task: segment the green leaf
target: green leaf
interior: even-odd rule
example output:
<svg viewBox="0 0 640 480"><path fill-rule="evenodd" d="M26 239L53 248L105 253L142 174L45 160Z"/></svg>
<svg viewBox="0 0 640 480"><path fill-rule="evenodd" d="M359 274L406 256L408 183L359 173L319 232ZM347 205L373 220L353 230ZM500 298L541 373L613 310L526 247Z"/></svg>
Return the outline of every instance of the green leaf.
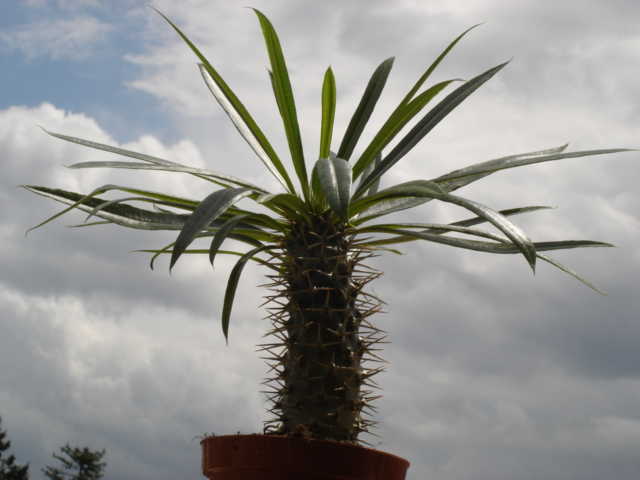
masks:
<svg viewBox="0 0 640 480"><path fill-rule="evenodd" d="M497 212L506 217L542 210L548 209L552 209L555 207L543 206L528 206L502 210ZM462 226L466 227L475 225L483 223L487 221L487 220L481 217L476 217L464 220L451 223L450 225L457 226ZM438 233L435 231L431 231L428 233Z"/></svg>
<svg viewBox="0 0 640 480"><path fill-rule="evenodd" d="M317 173L317 177L326 201L333 211L337 214L339 218L348 223L349 219L349 207L351 192L351 166L347 161L339 158L332 159L328 158L321 158L316 163L314 169Z"/></svg>
<svg viewBox="0 0 640 480"><path fill-rule="evenodd" d="M447 194L437 183L424 180L418 180L401 184L387 188L375 194L372 194L351 202L350 215L353 216L361 213L380 203L396 199L405 199L416 200L423 203L429 200Z"/></svg>
<svg viewBox="0 0 640 480"><path fill-rule="evenodd" d="M567 145L558 148L518 155L514 155L479 163L450 173L439 177L432 181L437 182L446 190L451 191L461 187L497 171L532 164L571 158L608 154L632 151L638 151L633 149L618 149L596 150L562 153L566 149Z"/></svg>
<svg viewBox="0 0 640 480"><path fill-rule="evenodd" d="M249 214L246 215L238 215L231 218L226 221L215 234L213 238L209 252L209 261L213 267L215 256L223 242L242 221L252 216ZM259 241L257 246L263 246Z"/></svg>
<svg viewBox="0 0 640 480"><path fill-rule="evenodd" d="M520 250L528 262L535 273L536 254L536 250L532 242L523 230L505 217L497 212L485 206L471 200L449 194L437 198L438 200L458 205L471 211L480 217L485 219L504 233Z"/></svg>
<svg viewBox="0 0 640 480"><path fill-rule="evenodd" d="M375 156L374 160L367 165L364 170L360 180L360 185L363 179L367 177L373 170L381 161L382 157L382 153L380 152ZM380 179L378 179L368 188L366 192L363 193L363 196L373 195L373 194L377 193L379 187Z"/></svg>
<svg viewBox="0 0 640 480"><path fill-rule="evenodd" d="M354 178L359 177L363 170L367 168L372 161L402 130L432 99L451 83L458 80L450 80L437 84L421 94L407 105L402 108L395 111L388 119L362 154L354 166Z"/></svg>
<svg viewBox="0 0 640 480"><path fill-rule="evenodd" d="M138 208L124 204L114 204L103 208L94 214L112 223L131 228L150 230L181 230L190 215L160 213ZM45 187L23 185L22 187L34 193L60 202L71 206L29 230L30 231L49 222L74 208L90 213L97 207L101 206L106 200L73 192Z"/></svg>
<svg viewBox="0 0 640 480"><path fill-rule="evenodd" d="M385 245L409 241L410 238L427 240L435 243L439 243L460 248L496 254L514 254L520 252L517 246L511 243L498 243L488 242L430 234L426 232L414 232L407 230L400 230L389 228L387 232L399 236L395 238L380 240L364 243L363 246L374 248L379 245ZM613 245L601 242L587 241L559 241L557 242L538 242L534 243L537 257L553 265L574 277L597 292L607 296L607 295L596 287L590 282L576 272L544 254L539 251L567 249L586 247L613 247Z"/></svg>
<svg viewBox="0 0 640 480"><path fill-rule="evenodd" d="M130 162L114 161L92 161L90 162L82 162L68 166L73 169L96 168L111 168L120 169L143 170L163 171L196 174L194 175L211 177L224 183L225 186L233 187L238 186L246 188L250 188L258 192L265 193L269 192L249 182L233 176L205 169L187 167L179 165L147 164Z"/></svg>
<svg viewBox="0 0 640 480"><path fill-rule="evenodd" d="M410 102L421 87L435 69L452 49L467 33L481 24L477 24L468 29L456 38L432 64L409 92L395 110L398 111Z"/></svg>
<svg viewBox="0 0 640 480"><path fill-rule="evenodd" d="M583 283L597 292L603 295L609 297L606 293L600 290L593 284L573 270L565 266L559 262L551 258L544 254L538 253L537 257L553 265L577 279Z"/></svg>
<svg viewBox="0 0 640 480"><path fill-rule="evenodd" d="M398 224L377 224L357 229L358 233L364 234L369 232L392 233L399 235L406 235L406 228L416 228L427 229L420 233L431 235L431 231L435 230L443 232L453 232L482 237L502 242L507 241L507 239L498 235L479 229L448 224L416 223L402 223Z"/></svg>
<svg viewBox="0 0 640 480"><path fill-rule="evenodd" d="M182 253L192 242L212 221L218 217L230 207L241 199L252 193L252 189L240 188L231 188L217 191L209 195L198 205L185 224L176 240L174 250L171 259L169 270L173 267Z"/></svg>
<svg viewBox="0 0 640 480"><path fill-rule="evenodd" d="M299 196L287 193L282 193L278 194L267 194L261 195L256 198L256 202L264 205L269 208L273 209L280 212L285 216L292 219L298 219L306 222L311 223L309 215L309 208Z"/></svg>
<svg viewBox="0 0 640 480"><path fill-rule="evenodd" d="M383 160L363 182L358 188L355 194L356 197L361 195L363 191L408 153L426 135L457 106L507 64L508 62L491 69L476 77L458 88L446 97L423 117Z"/></svg>
<svg viewBox="0 0 640 480"><path fill-rule="evenodd" d="M201 61L204 66L206 71L213 81L210 84L205 76L205 81L211 90L213 85L216 91L221 90L226 101L221 96L219 99L213 91L215 97L219 102L221 98L226 105L222 105L226 112L231 116L231 112L236 112L239 117L230 118L234 123L241 133L268 168L282 184L283 179L289 191L294 192L295 190L284 167L275 152L266 138L242 103L222 78L208 61L188 38L182 33L180 29L158 10L150 6L154 10L165 19L180 36ZM262 151L266 152L266 157L262 156ZM250 142L255 139L258 145ZM224 107L230 107L229 111ZM240 122L237 125L235 119ZM274 166L277 173L273 170ZM258 147L257 151L254 147Z"/></svg>
<svg viewBox="0 0 640 480"><path fill-rule="evenodd" d="M213 68L208 64L199 64L200 70L206 84L218 102L225 111L234 125L256 154L269 170L290 193L294 193L295 189L285 168L273 149L269 142L248 112Z"/></svg>
<svg viewBox="0 0 640 480"><path fill-rule="evenodd" d="M69 142L74 143L91 148L117 154L119 155L137 159L151 163L160 165L173 166L182 166L176 163L148 155L112 146L78 138L64 135L48 131L42 127L41 128L48 134L52 136Z"/></svg>
<svg viewBox="0 0 640 480"><path fill-rule="evenodd" d="M299 179L305 200L309 201L309 187L298 122L294 98L284 56L276 33L270 21L260 11L253 9L259 19L269 56L276 98L282 118L295 170Z"/></svg>
<svg viewBox="0 0 640 480"><path fill-rule="evenodd" d="M334 74L329 66L325 74L322 91L322 116L321 127L320 150L319 158L329 158L330 146L332 137L336 105L336 84Z"/></svg>
<svg viewBox="0 0 640 480"><path fill-rule="evenodd" d="M394 62L394 57L390 57L381 63L374 72L356 109L350 121L337 154L337 157L349 160L358 141L369 119L382 92Z"/></svg>
<svg viewBox="0 0 640 480"><path fill-rule="evenodd" d="M455 204L471 211L491 223L504 233L521 251L531 267L535 272L535 249L531 241L523 231L501 214L487 207L476 202L449 194L445 194L439 186L433 182L418 180L398 185L384 190L373 196L362 199L352 204L351 214L358 213L366 208L387 198L418 197L433 198L443 202Z"/></svg>
<svg viewBox="0 0 640 480"><path fill-rule="evenodd" d="M228 333L230 317L237 288L242 271L247 261L257 254L268 249L275 248L269 245L263 245L265 246L258 247L246 253L240 258L232 270L229 277L224 299L222 317L222 327L225 338L228 343Z"/></svg>

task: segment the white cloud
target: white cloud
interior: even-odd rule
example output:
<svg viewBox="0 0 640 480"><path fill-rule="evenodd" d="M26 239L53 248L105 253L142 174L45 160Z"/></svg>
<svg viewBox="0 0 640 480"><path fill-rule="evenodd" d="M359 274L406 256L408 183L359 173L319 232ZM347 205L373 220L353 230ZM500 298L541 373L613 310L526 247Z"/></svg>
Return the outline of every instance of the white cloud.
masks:
<svg viewBox="0 0 640 480"><path fill-rule="evenodd" d="M70 60L79 61L88 57L94 53L95 49L105 42L113 28L93 17L85 15L80 15L70 19L64 19L42 20L37 22L15 26L0 31L0 46L6 52L19 52L25 56L28 61L40 58L45 58L51 60Z"/></svg>

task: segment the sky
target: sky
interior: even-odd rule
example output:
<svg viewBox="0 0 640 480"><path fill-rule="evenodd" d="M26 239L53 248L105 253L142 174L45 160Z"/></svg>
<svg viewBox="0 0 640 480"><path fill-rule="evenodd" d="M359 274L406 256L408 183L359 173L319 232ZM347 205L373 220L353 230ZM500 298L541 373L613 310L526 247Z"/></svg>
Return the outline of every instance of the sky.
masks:
<svg viewBox="0 0 640 480"><path fill-rule="evenodd" d="M162 247L174 240L174 232L146 232L111 226L64 228L84 222L83 213L69 214L25 235L26 231L60 210L61 205L15 187L24 183L86 192L109 182L200 199L211 193L206 182L180 174L67 169L64 165L113 157L59 140L38 128L131 149L191 166L229 173L277 192L278 184L249 149L202 82L195 57L159 14L138 1L58 0L0 1L0 360L0 415L18 463L30 462L31 478L42 479L41 467L54 464L51 454L66 443L107 451L105 480L199 478L199 439L207 434L261 433L267 405L260 385L268 371L256 349L268 327L262 305L264 270L252 265L244 269L226 346L220 327L221 304L232 259L220 258L213 271L205 257L182 258L169 276L166 257L150 270L148 255L133 250ZM608 294L607 298L550 265L539 265L534 276L521 256L496 256L424 242L402 245L403 256L385 253L371 263L385 274L370 287L386 303L384 312L371 320L388 334L386 372L376 377L384 396L377 401L379 428L367 442L411 461L408 479L626 480L640 478L640 216L640 151L546 163L497 173L458 192L496 210L531 205L555 207L513 218L535 241L587 239L613 243L617 248L583 249L551 254ZM414 179L429 179L476 162L567 144L572 151L611 148L640 148L640 96L637 79L640 62L640 3L634 0L431 0L324 0L255 0L250 4L268 16L278 31L291 76L308 162L318 150L322 77L330 64L337 79L336 139L340 137L374 68L384 59L395 55L395 65L371 123L378 126L443 49L464 30L483 21L455 47L431 78L430 84L453 78L468 79L511 59L510 63L455 110L386 175L387 186ZM268 60L258 21L245 0L151 1L195 42L244 103L283 157L286 147L266 69ZM465 212L431 203L393 217L398 221L449 222L469 217Z"/></svg>

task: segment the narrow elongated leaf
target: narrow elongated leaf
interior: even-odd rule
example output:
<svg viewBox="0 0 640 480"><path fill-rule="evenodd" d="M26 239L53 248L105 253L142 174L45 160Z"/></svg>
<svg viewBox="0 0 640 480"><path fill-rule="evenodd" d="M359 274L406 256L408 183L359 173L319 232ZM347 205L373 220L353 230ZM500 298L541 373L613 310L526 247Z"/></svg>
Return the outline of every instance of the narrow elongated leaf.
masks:
<svg viewBox="0 0 640 480"><path fill-rule="evenodd" d="M419 180L405 183L382 191L376 195L365 198L352 204L351 214L358 213L358 209L364 209L375 204L367 205L374 199L378 204L381 198L421 197L434 198L440 201L457 205L471 211L494 225L508 237L521 251L531 267L535 272L535 248L525 232L502 215L487 207L471 200L449 194L443 194L442 189L434 182Z"/></svg>
<svg viewBox="0 0 640 480"><path fill-rule="evenodd" d="M336 82L331 68L329 67L326 72L324 79L322 93L322 116L321 127L320 150L319 158L329 158L330 147L333 131L333 127L335 115L336 103Z"/></svg>
<svg viewBox="0 0 640 480"><path fill-rule="evenodd" d="M447 192L451 192L466 185L485 177L494 172L490 171L474 174L467 172L459 176L457 172L463 172L459 170L432 180L437 181L442 188ZM561 153L567 148L568 144L559 147L545 150L514 155L495 160L480 163L467 168L472 168L484 163L497 162L501 160L505 160L509 161L513 160L531 158L547 155Z"/></svg>
<svg viewBox="0 0 640 480"><path fill-rule="evenodd" d="M432 198L420 197L408 197L406 198L398 198L382 201L374 205L358 214L356 224L361 224L382 216L395 212L413 208L432 200Z"/></svg>
<svg viewBox="0 0 640 480"><path fill-rule="evenodd" d="M373 162L370 162L365 168L361 177L360 182L361 184L363 179L367 177L380 162L382 158L382 154L380 151L375 157ZM363 196L372 195L377 193L379 187L380 179L379 179L373 183L363 195Z"/></svg>
<svg viewBox="0 0 640 480"><path fill-rule="evenodd" d="M506 238L487 231L475 228L446 224L416 223L402 223L398 224L380 224L372 225L360 228L357 231L362 234L377 232L386 233L398 232L397 235L403 235L401 232L408 228L414 229L415 228L426 229L420 233L427 233L432 231L453 232L482 237L501 242L509 241Z"/></svg>
<svg viewBox="0 0 640 480"><path fill-rule="evenodd" d="M227 210L227 208L236 203L241 199L252 193L252 189L240 188L235 188L216 191L209 195L198 205L185 224L177 238L171 260L169 270L171 270L182 253L201 232L214 220Z"/></svg>
<svg viewBox="0 0 640 480"><path fill-rule="evenodd" d="M317 161L314 168L326 201L333 211L345 222L349 222L349 206L351 194L351 165L345 160L337 158L333 159L323 158Z"/></svg>
<svg viewBox="0 0 640 480"><path fill-rule="evenodd" d="M303 193L305 200L309 201L309 184L306 169L294 98L285 60L278 37L270 21L260 11L253 9L258 17L266 44L273 76L273 83L277 101L282 117L292 159Z"/></svg>
<svg viewBox="0 0 640 480"><path fill-rule="evenodd" d="M85 223L93 216L98 212L111 205L125 202L130 201L155 202L153 200L139 197L128 197L106 201L92 209L89 214L85 220ZM172 213L170 212L163 212L166 213Z"/></svg>
<svg viewBox="0 0 640 480"><path fill-rule="evenodd" d="M48 134L57 138L91 148L121 155L159 165L165 165L182 166L177 163L155 157L137 152L131 151L124 149L79 138L64 135L48 131L42 127L41 128Z"/></svg>
<svg viewBox="0 0 640 480"><path fill-rule="evenodd" d="M170 248L174 245L173 243L160 250L156 249L147 249L135 250L129 253L152 253L154 254L150 263L151 270L155 270L153 266L156 258L163 254L172 254L173 250ZM209 250L205 249L187 249L181 254L191 254L204 255L208 254ZM241 257L245 253L241 252L222 250L218 250L217 254L228 254ZM252 260L273 269L273 267L260 258L253 257Z"/></svg>
<svg viewBox="0 0 640 480"><path fill-rule="evenodd" d="M290 193L294 193L295 189L284 166L266 138L255 122L246 110L217 73L210 65L198 64L205 82L215 98L225 111L238 131L269 170Z"/></svg>
<svg viewBox="0 0 640 480"><path fill-rule="evenodd" d="M258 143L260 147L256 152L267 167L276 177L280 181L284 180L289 191L294 192L294 188L284 167L268 141L258 126L242 103L235 94L209 62L188 38L182 33L180 29L165 16L155 8L150 6L154 10L165 19L180 36L200 60L204 66L206 71L214 82L211 83L221 90L231 107L226 113L234 111L239 115L241 121L251 134L246 139L253 137ZM264 150L269 160L262 157L258 150ZM240 134L247 133L244 129L239 128ZM274 166L280 176L274 173L272 167ZM252 148L255 146L250 143ZM212 87L207 83L210 88Z"/></svg>
<svg viewBox="0 0 640 480"><path fill-rule="evenodd" d="M227 220L216 233L213 238L209 252L209 261L213 267L215 256L224 241L241 222L252 215L237 215ZM257 246L263 246L259 241Z"/></svg>
<svg viewBox="0 0 640 480"><path fill-rule="evenodd" d="M390 57L381 63L374 72L365 89L365 91L350 121L338 151L337 156L348 161L369 119L382 92L394 62L394 57Z"/></svg>
<svg viewBox="0 0 640 480"><path fill-rule="evenodd" d="M450 173L432 180L442 185L447 184L444 188L448 191L458 188L497 171L512 168L533 164L564 159L616 153L634 151L638 151L633 149L617 149L597 150L560 153L565 149L567 145L556 149L528 154L509 156L476 164ZM560 152L548 154L542 152L554 152L554 150L560 150Z"/></svg>
<svg viewBox="0 0 640 480"><path fill-rule="evenodd" d="M555 207L543 206L530 206L528 207L522 207L503 210L497 212L506 217L542 210L548 209L552 209ZM451 223L450 225L457 226L462 226L466 227L475 225L483 223L487 221L485 218L479 217L476 217L468 219ZM429 233L438 233L435 231L429 231Z"/></svg>
<svg viewBox="0 0 640 480"><path fill-rule="evenodd" d="M114 204L105 207L96 212L95 215L112 223L132 228L148 230L181 230L190 215L185 214L171 214L155 212L138 208L125 204ZM96 208L104 204L105 200L97 197L89 198L85 195L58 189L34 186L22 186L28 190L37 194L60 202L85 212L90 213ZM45 224L69 210L63 212L52 217L37 226L30 229L29 231Z"/></svg>
<svg viewBox="0 0 640 480"><path fill-rule="evenodd" d="M399 134L409 121L410 121L439 93L450 84L456 80L449 80L433 86L413 100L407 105L402 108L395 111L388 119L362 154L354 166L354 178L358 178L362 172L383 149Z"/></svg>
<svg viewBox="0 0 640 480"><path fill-rule="evenodd" d="M313 198L313 205L315 209L318 213L323 211L327 209L328 207L325 196L322 189L318 175L318 169L314 167L312 171L311 180L311 191Z"/></svg>
<svg viewBox="0 0 640 480"><path fill-rule="evenodd" d="M350 215L354 216L380 203L396 199L410 199L414 198L419 199L431 199L447 194L437 183L424 180L412 181L387 188L377 193L352 201L350 209Z"/></svg>
<svg viewBox="0 0 640 480"><path fill-rule="evenodd" d="M507 64L507 62L491 69L476 77L458 88L447 96L437 105L425 115L382 161L374 170L363 182L356 192L355 196L359 196L364 190L408 153L426 135L443 119L456 107L483 84L487 81Z"/></svg>
<svg viewBox="0 0 640 480"><path fill-rule="evenodd" d="M379 138L373 141L359 160L360 164L354 167L354 178L358 178L361 174L363 169L370 164L372 158L385 147L405 125L438 93L454 80L439 84L429 89L414 100L416 94L434 70L463 36L478 25L475 25L464 32L453 41L427 70L407 94L394 111L379 133ZM406 108L410 103L412 104L410 108Z"/></svg>
<svg viewBox="0 0 640 480"><path fill-rule="evenodd" d="M204 176L211 177L222 182L227 186L232 187L238 186L246 188L250 188L258 192L267 193L267 191L249 182L233 176L205 169L187 167L180 165L149 164L129 162L113 161L92 161L90 162L83 162L71 165L67 168L77 169L92 168L111 168L120 169L143 170L165 171L172 172L189 173Z"/></svg>
<svg viewBox="0 0 640 480"><path fill-rule="evenodd" d="M477 24L468 29L456 38L430 66L427 70L405 97L395 110L398 111L410 102L421 87L431 74L446 56L453 48L467 33L481 24Z"/></svg>
<svg viewBox="0 0 640 480"><path fill-rule="evenodd" d="M603 295L608 297L608 295L604 292L599 289L593 284L573 270L569 268L557 261L542 253L538 253L537 257L549 263L572 276L597 292Z"/></svg>
<svg viewBox="0 0 640 480"><path fill-rule="evenodd" d="M307 222L312 223L308 214L309 209L308 207L299 196L287 193L277 194L261 195L256 198L257 202L264 205L268 208L274 209L281 212L290 219L301 219Z"/></svg>
<svg viewBox="0 0 640 480"><path fill-rule="evenodd" d="M511 243L497 243L450 237L439 235L435 235L424 232L400 231L391 229L386 233L401 234L397 239L388 239L364 243L363 246L368 246L373 247L380 245L399 243L403 242L412 237L416 239L420 239L465 249L497 254L515 254L520 252L517 246ZM558 242L538 242L534 243L537 257L553 265L572 276L599 293L608 296L586 279L573 270L542 253L539 251L566 249L586 247L613 247L613 245L601 242L585 241L562 241Z"/></svg>
<svg viewBox="0 0 640 480"><path fill-rule="evenodd" d="M411 237L462 248L497 254L517 254L521 253L520 248L503 237L482 230L459 227L455 229L451 226L446 226L449 230L483 237L495 240L497 242L488 242L428 233L428 231L417 232L400 228L393 225L382 225L368 228L365 232L374 232L374 231L396 235L400 237ZM536 251L545 251L582 248L613 247L613 245L602 242L583 240L571 240L569 241L535 242L534 244ZM378 242L369 242L373 244Z"/></svg>
<svg viewBox="0 0 640 480"><path fill-rule="evenodd" d="M501 231L518 247L535 273L536 254L536 250L532 242L523 230L505 217L497 212L485 206L471 200L449 194L437 198L438 200L458 205L471 211L480 217L484 218L490 223L497 227Z"/></svg>
<svg viewBox="0 0 640 480"><path fill-rule="evenodd" d="M222 327L225 338L228 343L228 333L230 317L237 288L242 271L247 261L259 253L268 249L275 248L269 245L263 245L265 246L258 247L244 254L238 261L232 270L229 277L224 299L222 317Z"/></svg>

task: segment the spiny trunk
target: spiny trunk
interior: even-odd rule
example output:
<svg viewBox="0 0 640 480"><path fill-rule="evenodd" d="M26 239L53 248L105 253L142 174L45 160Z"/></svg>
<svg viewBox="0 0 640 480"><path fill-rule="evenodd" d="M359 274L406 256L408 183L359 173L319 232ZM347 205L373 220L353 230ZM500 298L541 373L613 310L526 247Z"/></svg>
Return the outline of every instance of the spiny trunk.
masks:
<svg viewBox="0 0 640 480"><path fill-rule="evenodd" d="M372 398L372 390L362 390L363 385L374 386L367 380L381 369L368 370L363 369L363 361L378 359L372 352L372 345L382 340L379 332L364 319L380 309L379 300L362 292L362 288L380 274L362 266L361 262L373 254L358 247L349 231L322 218L314 218L314 225L294 224L295 239L282 244L282 254L278 259L280 275L270 277L275 281L271 286L277 293L268 298L279 305L271 309L272 333L279 342L262 346L272 354L268 359L276 375L271 380L274 390L271 398L275 404L271 410L278 417L268 423L280 434L292 434L355 443L358 435L375 422L362 419L362 411Z"/></svg>

